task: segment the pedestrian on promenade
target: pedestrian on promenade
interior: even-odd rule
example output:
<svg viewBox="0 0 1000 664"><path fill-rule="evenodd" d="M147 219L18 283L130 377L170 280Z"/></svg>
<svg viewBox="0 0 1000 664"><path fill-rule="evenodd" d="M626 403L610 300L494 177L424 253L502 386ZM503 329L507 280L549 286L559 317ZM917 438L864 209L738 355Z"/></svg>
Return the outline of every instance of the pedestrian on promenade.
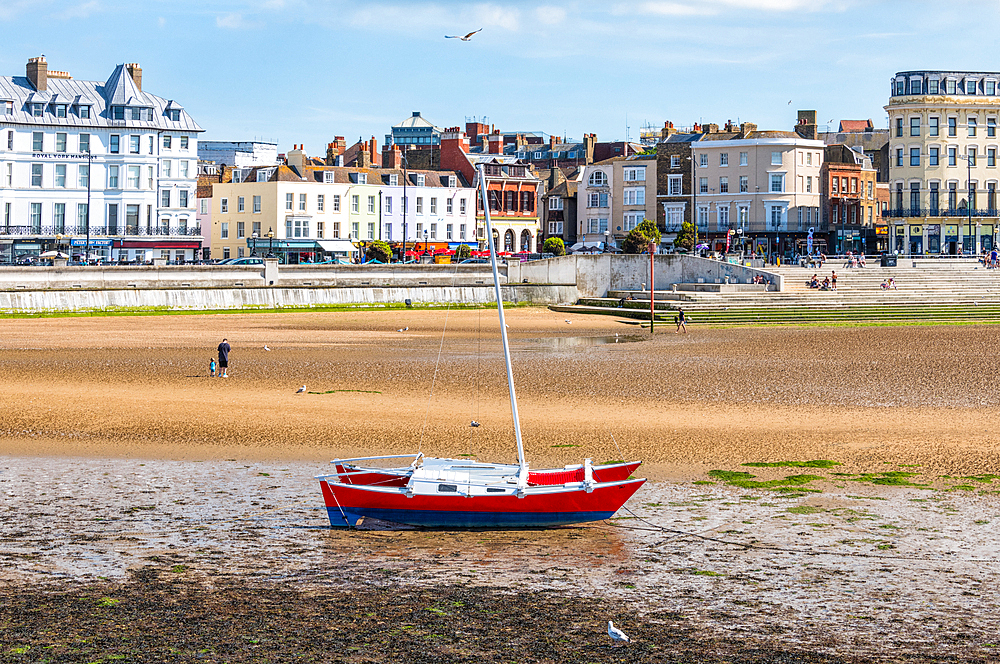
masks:
<svg viewBox="0 0 1000 664"><path fill-rule="evenodd" d="M675 330L675 333L679 333L682 329L686 335L686 322L685 313L682 308L679 307L677 316L675 317L675 321L677 325L677 330Z"/></svg>
<svg viewBox="0 0 1000 664"><path fill-rule="evenodd" d="M832 271L831 280L831 287L833 291L837 291L837 276L835 271Z"/></svg>
<svg viewBox="0 0 1000 664"><path fill-rule="evenodd" d="M221 372L221 377L228 378L228 356L232 348L225 337L218 346L219 368L219 372Z"/></svg>

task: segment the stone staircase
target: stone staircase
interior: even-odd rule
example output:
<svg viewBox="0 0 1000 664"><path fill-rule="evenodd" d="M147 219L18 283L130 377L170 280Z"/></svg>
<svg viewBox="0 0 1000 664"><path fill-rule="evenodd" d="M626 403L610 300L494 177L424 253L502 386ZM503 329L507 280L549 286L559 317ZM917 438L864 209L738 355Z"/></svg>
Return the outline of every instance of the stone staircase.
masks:
<svg viewBox="0 0 1000 664"><path fill-rule="evenodd" d="M898 267L886 268L870 263L864 268L845 268L843 260L828 261L821 269L796 266L768 267L767 271L784 276L783 292L655 292L656 309L663 312L663 320L672 321L677 306L683 306L693 323L733 324L790 323L868 323L912 321L1000 321L1000 270L988 270L973 259L942 260L919 259L913 267L913 261L900 261ZM649 293L637 291L610 291L607 298L588 298L560 311L584 313L602 313L649 320ZM805 283L815 272L821 279L835 270L838 276L838 291L824 291L808 288ZM891 277L895 280L896 290L882 290L881 283ZM631 294L635 299L620 307L620 299Z"/></svg>

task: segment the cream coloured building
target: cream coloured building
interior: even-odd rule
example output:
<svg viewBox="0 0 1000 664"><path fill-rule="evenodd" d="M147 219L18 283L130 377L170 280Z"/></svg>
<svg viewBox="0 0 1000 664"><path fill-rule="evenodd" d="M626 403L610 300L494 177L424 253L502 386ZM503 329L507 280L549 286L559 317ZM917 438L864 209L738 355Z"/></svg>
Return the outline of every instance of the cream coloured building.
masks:
<svg viewBox="0 0 1000 664"><path fill-rule="evenodd" d="M699 140L692 142L694 193L692 197L700 242L706 242L711 250L724 251L728 235L731 241L730 250L743 237L747 247L768 253L787 254L798 251L811 229L820 223L820 172L824 151L824 141L804 138L794 131L757 131L754 125L746 123L739 126L727 126L723 132L712 124ZM666 209L666 218L683 215L682 203L664 203L680 209Z"/></svg>
<svg viewBox="0 0 1000 664"><path fill-rule="evenodd" d="M581 240L574 246L578 251L585 246L603 249L603 244L606 240L613 247L617 247L627 234L645 219L656 221L656 190L657 180L655 155L634 155L627 157L616 157L584 168L577 198L578 236Z"/></svg>
<svg viewBox="0 0 1000 664"><path fill-rule="evenodd" d="M892 79L889 103L885 108L889 117L889 182L891 198L888 212L893 248L901 253L922 254L951 254L988 251L995 245L1000 216L997 209L998 168L997 155L1000 145L997 134L997 125L1000 114L1000 72L919 71L898 72Z"/></svg>

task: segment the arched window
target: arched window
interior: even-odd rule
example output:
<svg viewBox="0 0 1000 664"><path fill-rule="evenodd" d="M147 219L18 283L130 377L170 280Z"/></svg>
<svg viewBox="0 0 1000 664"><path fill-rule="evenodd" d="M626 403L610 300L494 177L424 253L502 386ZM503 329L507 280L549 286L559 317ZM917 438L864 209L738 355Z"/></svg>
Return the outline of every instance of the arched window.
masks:
<svg viewBox="0 0 1000 664"><path fill-rule="evenodd" d="M607 186L607 178L604 172L600 171L596 171L592 173L589 182L590 186Z"/></svg>
<svg viewBox="0 0 1000 664"><path fill-rule="evenodd" d="M499 252L499 235L498 231L494 229L493 232L493 248L494 252Z"/></svg>
<svg viewBox="0 0 1000 664"><path fill-rule="evenodd" d="M520 241L520 251L524 253L531 252L531 233L526 229L521 232Z"/></svg>
<svg viewBox="0 0 1000 664"><path fill-rule="evenodd" d="M510 228L504 233L504 251L508 253L514 253L514 242L515 238L514 233Z"/></svg>

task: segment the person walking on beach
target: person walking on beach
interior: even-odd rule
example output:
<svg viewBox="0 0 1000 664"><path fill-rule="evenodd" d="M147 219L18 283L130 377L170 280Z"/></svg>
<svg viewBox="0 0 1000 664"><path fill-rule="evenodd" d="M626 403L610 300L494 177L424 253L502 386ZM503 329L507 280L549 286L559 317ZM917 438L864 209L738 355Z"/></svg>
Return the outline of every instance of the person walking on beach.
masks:
<svg viewBox="0 0 1000 664"><path fill-rule="evenodd" d="M831 289L834 291L838 290L837 289L837 276L835 271L832 271L831 280Z"/></svg>
<svg viewBox="0 0 1000 664"><path fill-rule="evenodd" d="M678 308L678 313L676 317L677 329L674 333L679 333L682 329L686 335L686 321L685 314L682 308Z"/></svg>
<svg viewBox="0 0 1000 664"><path fill-rule="evenodd" d="M231 347L226 338L224 338L218 347L219 367L219 372L221 372L221 377L228 378L228 357Z"/></svg>
<svg viewBox="0 0 1000 664"><path fill-rule="evenodd" d="M217 365L214 357L210 359L210 377L216 377L217 369Z"/></svg>

